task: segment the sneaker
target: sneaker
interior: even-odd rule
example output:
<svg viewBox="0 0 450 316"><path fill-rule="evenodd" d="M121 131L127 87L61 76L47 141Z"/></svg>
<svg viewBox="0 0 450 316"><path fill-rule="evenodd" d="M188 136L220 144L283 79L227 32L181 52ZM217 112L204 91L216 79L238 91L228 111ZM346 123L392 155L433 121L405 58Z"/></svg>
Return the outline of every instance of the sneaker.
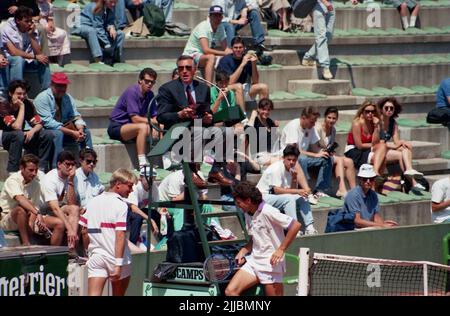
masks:
<svg viewBox="0 0 450 316"><path fill-rule="evenodd" d="M323 192L319 191L318 191L313 195L318 199L319 199L323 197L329 197L329 195Z"/></svg>
<svg viewBox="0 0 450 316"><path fill-rule="evenodd" d="M318 233L318 231L314 228L315 227L311 224L307 226L305 230L305 235L317 235Z"/></svg>
<svg viewBox="0 0 450 316"><path fill-rule="evenodd" d="M418 170L412 169L408 169L410 170L406 170L404 173L405 176L410 176L414 178L418 178L423 177L423 173L416 171Z"/></svg>
<svg viewBox="0 0 450 316"><path fill-rule="evenodd" d="M300 232L299 230L296 236L296 238L298 238L304 236L304 232L300 230Z"/></svg>
<svg viewBox="0 0 450 316"><path fill-rule="evenodd" d="M333 76L329 69L330 68L324 68L323 71L323 77L325 80L329 80L333 79Z"/></svg>
<svg viewBox="0 0 450 316"><path fill-rule="evenodd" d="M412 190L421 191L425 191L426 189L422 184L418 183L416 183L412 188Z"/></svg>
<svg viewBox="0 0 450 316"><path fill-rule="evenodd" d="M316 62L315 61L311 59L303 58L302 62L301 63L302 66L316 66Z"/></svg>
<svg viewBox="0 0 450 316"><path fill-rule="evenodd" d="M316 205L318 204L318 200L313 194L309 194L307 199L310 204L312 205Z"/></svg>

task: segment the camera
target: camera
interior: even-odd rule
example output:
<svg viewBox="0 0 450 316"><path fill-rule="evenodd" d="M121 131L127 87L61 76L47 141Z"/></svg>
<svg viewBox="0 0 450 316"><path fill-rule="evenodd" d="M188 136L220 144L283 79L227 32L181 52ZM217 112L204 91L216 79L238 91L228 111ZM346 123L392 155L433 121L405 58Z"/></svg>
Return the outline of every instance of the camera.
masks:
<svg viewBox="0 0 450 316"><path fill-rule="evenodd" d="M332 144L328 145L326 149L324 150L330 154L334 153L339 146L340 145L336 142L335 142Z"/></svg>

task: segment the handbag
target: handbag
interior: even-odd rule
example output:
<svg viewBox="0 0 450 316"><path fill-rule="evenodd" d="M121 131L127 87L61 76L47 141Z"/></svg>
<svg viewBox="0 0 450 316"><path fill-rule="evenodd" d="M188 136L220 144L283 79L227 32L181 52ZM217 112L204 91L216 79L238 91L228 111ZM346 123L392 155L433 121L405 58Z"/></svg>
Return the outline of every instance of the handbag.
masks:
<svg viewBox="0 0 450 316"><path fill-rule="evenodd" d="M345 211L341 208L332 210L328 213L327 223L325 233L335 232L346 231L354 230L355 228L354 219L355 221L355 213L347 211Z"/></svg>
<svg viewBox="0 0 450 316"><path fill-rule="evenodd" d="M292 8L294 16L298 18L304 18L309 15L317 3L317 0L295 0L293 4L292 3Z"/></svg>

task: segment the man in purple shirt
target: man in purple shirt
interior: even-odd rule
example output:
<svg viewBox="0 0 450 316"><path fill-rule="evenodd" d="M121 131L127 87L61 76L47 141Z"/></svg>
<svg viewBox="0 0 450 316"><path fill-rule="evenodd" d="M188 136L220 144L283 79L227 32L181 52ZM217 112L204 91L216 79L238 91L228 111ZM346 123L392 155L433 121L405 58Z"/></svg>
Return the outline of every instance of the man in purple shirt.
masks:
<svg viewBox="0 0 450 316"><path fill-rule="evenodd" d="M140 167L144 166L148 164L145 154L146 144L146 140L150 133L150 130L147 118L147 114L150 106L150 111L153 123L157 124L156 118L157 112L153 93L151 90L156 82L157 74L152 68L144 68L140 73L138 83L127 88L120 97L110 116L110 123L107 131L111 139L118 140L122 142L127 142L131 140L135 140L137 153Z"/></svg>

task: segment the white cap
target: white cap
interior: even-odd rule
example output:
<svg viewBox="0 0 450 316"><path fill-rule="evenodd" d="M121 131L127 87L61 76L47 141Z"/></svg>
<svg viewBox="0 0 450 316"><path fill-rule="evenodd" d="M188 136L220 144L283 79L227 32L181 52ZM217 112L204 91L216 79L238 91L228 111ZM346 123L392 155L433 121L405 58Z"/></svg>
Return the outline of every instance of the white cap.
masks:
<svg viewBox="0 0 450 316"><path fill-rule="evenodd" d="M360 168L357 176L359 177L366 178L372 178L377 176L377 175L374 170L372 165L368 164L362 164Z"/></svg>

